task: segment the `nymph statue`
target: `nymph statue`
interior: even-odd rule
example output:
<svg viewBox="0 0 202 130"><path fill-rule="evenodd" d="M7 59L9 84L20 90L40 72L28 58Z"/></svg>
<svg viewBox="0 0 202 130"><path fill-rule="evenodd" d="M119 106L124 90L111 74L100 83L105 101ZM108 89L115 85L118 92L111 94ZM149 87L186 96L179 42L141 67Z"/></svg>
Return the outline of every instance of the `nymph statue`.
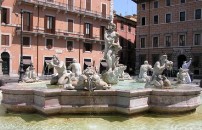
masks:
<svg viewBox="0 0 202 130"><path fill-rule="evenodd" d="M182 84L186 84L190 82L186 82L190 80L186 80L190 78L188 72L188 70L183 70L185 69L180 68L178 73L177 74L177 83Z"/></svg>
<svg viewBox="0 0 202 130"><path fill-rule="evenodd" d="M191 57L189 62L184 61L182 67L181 69L180 67L178 74L177 72L177 77L178 83L182 83L187 84L191 83L191 79L189 73L189 66L191 65L192 59Z"/></svg>
<svg viewBox="0 0 202 130"><path fill-rule="evenodd" d="M144 61L144 63L145 64L141 65L140 70L139 77L138 75L137 81L140 82L145 82L146 83L149 79L150 81L150 76L147 75L147 72L150 71L148 70L153 71L153 69L151 65L147 63L149 62L148 61Z"/></svg>
<svg viewBox="0 0 202 130"><path fill-rule="evenodd" d="M51 85L53 85L57 84L62 85L66 84L69 79L70 81L70 74L72 73L67 73L66 66L63 61L60 61L57 56L53 55L53 57L51 61L46 61L46 65L47 64L49 68L54 68L58 71L57 72L52 78L50 82Z"/></svg>
<svg viewBox="0 0 202 130"><path fill-rule="evenodd" d="M76 78L77 77L80 75L81 75L82 71L81 73L81 67L80 63L78 63L76 59L73 59L73 63L69 65L71 66L68 67L69 70L70 68L73 74L74 72Z"/></svg>
<svg viewBox="0 0 202 130"><path fill-rule="evenodd" d="M151 79L146 83L145 87L149 87L162 88L171 88L171 84L169 80L164 76L162 74L165 69L169 69L168 70L172 69L173 63L172 61L167 60L167 55L163 55L159 58L161 59L155 63L153 69L153 73Z"/></svg>
<svg viewBox="0 0 202 130"><path fill-rule="evenodd" d="M32 63L31 64L27 69L26 68L25 74L23 78L23 81L27 83L39 82L37 81L39 81L39 77L36 75L35 70L35 69Z"/></svg>

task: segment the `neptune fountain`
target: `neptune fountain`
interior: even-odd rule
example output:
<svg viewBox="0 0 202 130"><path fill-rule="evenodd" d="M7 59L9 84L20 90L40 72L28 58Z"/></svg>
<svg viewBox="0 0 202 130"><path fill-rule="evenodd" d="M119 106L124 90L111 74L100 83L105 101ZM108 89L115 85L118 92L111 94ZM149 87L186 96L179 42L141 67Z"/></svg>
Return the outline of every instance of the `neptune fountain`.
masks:
<svg viewBox="0 0 202 130"><path fill-rule="evenodd" d="M144 82L141 89L134 88L132 89L116 89L115 86L119 86L120 80L124 80L124 71L127 67L125 65L119 64L119 58L117 54L121 47L119 43L118 34L114 31L116 27L114 23L110 23L105 33L105 47L104 58L108 64L107 70L100 75L93 68L89 67L82 72L81 69L80 64L75 61L70 67L71 71L68 70L62 61L61 62L55 54L51 61L46 61L49 67L55 68L57 72L49 82L45 81L29 83L29 78L34 81L40 81L34 74L33 69L28 69L25 78L28 83L20 83L12 84L1 87L2 91L2 104L7 111L24 112L37 112L49 115L53 114L78 113L110 113L115 112L127 114L132 114L149 111L151 112L170 113L186 112L195 110L200 104L200 94L201 90L197 85L181 83L182 84L173 84L161 73L166 69L172 69L173 62L168 60L166 55L162 55L153 67L146 62L141 68L141 72L139 76L139 81ZM151 77L147 76L145 72L150 69L153 73ZM138 84L133 78L131 86ZM121 81L124 85L131 81L130 79L125 81ZM179 73L178 79L180 80L184 75ZM49 89L48 86L55 86Z"/></svg>

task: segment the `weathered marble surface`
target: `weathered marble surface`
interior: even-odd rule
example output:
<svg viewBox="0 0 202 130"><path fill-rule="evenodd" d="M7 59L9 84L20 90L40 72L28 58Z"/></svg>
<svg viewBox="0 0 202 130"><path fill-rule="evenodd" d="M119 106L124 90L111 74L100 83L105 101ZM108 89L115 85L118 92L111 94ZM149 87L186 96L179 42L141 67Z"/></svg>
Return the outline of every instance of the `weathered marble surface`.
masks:
<svg viewBox="0 0 202 130"><path fill-rule="evenodd" d="M161 89L168 88L172 88L171 83L167 78L166 76L162 75L162 74L165 69L170 70L171 70L173 66L173 62L168 60L167 57L167 55L162 55L161 57L160 55L159 61L158 61L154 64L152 76L150 80L147 80L147 82L145 86L147 88L157 88Z"/></svg>
<svg viewBox="0 0 202 130"><path fill-rule="evenodd" d="M140 72L137 79L137 82L141 82L145 83L150 80L150 76L147 75L147 72L150 71L148 70L153 71L153 69L151 65L147 63L149 62L148 61L144 61L144 63L145 64L141 65L140 70Z"/></svg>
<svg viewBox="0 0 202 130"><path fill-rule="evenodd" d="M201 88L195 85L183 84L175 89L150 89L152 88L126 91L122 90L95 90L94 92L84 91L57 89L31 89L27 87L13 86L3 86L2 89L3 98L2 99L2 103L8 111L25 112L31 112L35 111L49 115L51 114L66 113L105 113L118 112L126 114L134 114L139 112L150 111L169 113L187 112L188 111L195 110L200 104L200 96Z"/></svg>
<svg viewBox="0 0 202 130"><path fill-rule="evenodd" d="M107 70L102 75L103 80L107 83L110 84L117 84L118 82L119 77L123 77L124 70L126 69L126 66L122 65L119 64L119 57L117 57L118 53L122 48L120 45L119 40L119 34L115 31L116 27L117 26L113 23L109 23L108 28L105 32L104 36L105 42L104 59L105 59L108 66L107 65Z"/></svg>

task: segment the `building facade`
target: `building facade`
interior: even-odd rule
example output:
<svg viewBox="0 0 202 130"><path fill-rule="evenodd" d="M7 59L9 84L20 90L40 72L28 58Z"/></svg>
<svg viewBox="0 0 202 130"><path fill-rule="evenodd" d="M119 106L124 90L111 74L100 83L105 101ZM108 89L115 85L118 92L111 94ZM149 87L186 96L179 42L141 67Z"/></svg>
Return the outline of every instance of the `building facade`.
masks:
<svg viewBox="0 0 202 130"><path fill-rule="evenodd" d="M80 63L82 68L84 69L88 66L94 66L99 71L103 59L104 39L104 31L111 19L110 12L111 10L110 5L112 0L101 0L97 1L91 0L4 0L2 4L1 16L1 44L0 49L1 59L3 60L2 69L3 73L12 76L18 75L19 69L21 51L23 52L23 65L24 71L32 62L38 75L50 75L54 73L54 69L48 69L45 61L51 60L52 55L57 55L60 60L65 62L67 68L74 58ZM22 30L20 29L22 24ZM22 50L21 45L23 45Z"/></svg>
<svg viewBox="0 0 202 130"><path fill-rule="evenodd" d="M127 16L127 18L116 14L114 16L114 20L113 20L116 25L117 29L117 33L119 34L119 41L122 48L123 49L119 52L120 60L119 62L127 66L126 72L131 73L129 74L134 74L135 70L135 37L136 25L136 21L129 19L133 16Z"/></svg>
<svg viewBox="0 0 202 130"><path fill-rule="evenodd" d="M137 30L136 34L137 38L136 51L136 64L137 70L144 61L144 60L148 60L150 64L154 65L154 63L159 59L159 55L166 54L168 55L168 58L174 62L174 70L178 70L182 65L183 61L189 60L189 58L194 59L190 68L196 77L197 76L202 75L202 1L196 0L132 0L137 3L137 18L138 16L137 25Z"/></svg>

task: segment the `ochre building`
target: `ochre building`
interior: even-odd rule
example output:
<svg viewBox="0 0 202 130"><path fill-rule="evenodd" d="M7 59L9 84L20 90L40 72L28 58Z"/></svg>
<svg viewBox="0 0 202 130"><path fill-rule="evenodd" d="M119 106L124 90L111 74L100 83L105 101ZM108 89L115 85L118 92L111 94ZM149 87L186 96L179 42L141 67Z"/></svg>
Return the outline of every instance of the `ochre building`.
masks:
<svg viewBox="0 0 202 130"><path fill-rule="evenodd" d="M104 31L111 19L110 13L111 11L111 0L41 0L4 0L1 5L1 41L0 51L2 62L2 70L4 75L17 76L19 71L21 50L23 52L23 57L24 71L32 62L36 71L39 76L50 75L57 71L48 68L45 61L51 60L52 55L57 55L60 60L64 61L68 68L74 57L81 65L82 69L84 69L88 66L94 66L99 73L101 66L107 65L102 62L103 58L104 42ZM21 45L23 45L22 50L21 49Z"/></svg>

